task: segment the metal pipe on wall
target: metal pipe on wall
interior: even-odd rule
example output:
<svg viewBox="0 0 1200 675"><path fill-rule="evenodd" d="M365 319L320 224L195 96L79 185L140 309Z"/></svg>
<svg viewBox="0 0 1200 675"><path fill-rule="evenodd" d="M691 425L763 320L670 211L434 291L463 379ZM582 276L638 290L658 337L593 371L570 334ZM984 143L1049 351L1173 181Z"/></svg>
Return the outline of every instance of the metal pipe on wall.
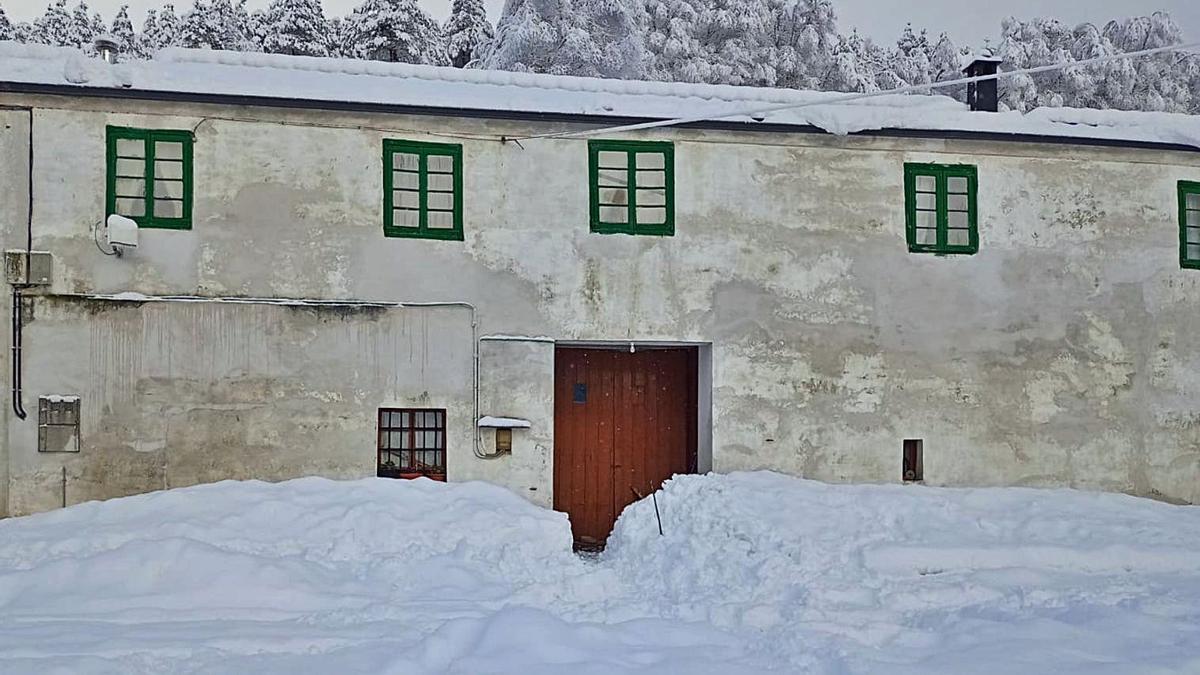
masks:
<svg viewBox="0 0 1200 675"><path fill-rule="evenodd" d="M28 108L27 175L27 199L26 240L23 283L14 283L12 301L12 342L11 347L12 369L12 405L14 413L19 420L24 420L28 417L23 405L22 356L22 337L23 317L21 309L22 298L21 289L28 285L30 272L33 230L34 184L34 170L33 166L34 154L34 115L33 108Z"/></svg>

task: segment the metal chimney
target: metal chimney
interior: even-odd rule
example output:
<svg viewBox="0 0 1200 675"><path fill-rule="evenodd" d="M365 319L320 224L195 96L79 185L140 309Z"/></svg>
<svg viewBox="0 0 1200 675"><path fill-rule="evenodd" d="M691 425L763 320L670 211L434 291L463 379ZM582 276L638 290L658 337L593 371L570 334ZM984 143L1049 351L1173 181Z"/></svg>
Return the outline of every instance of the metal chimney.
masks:
<svg viewBox="0 0 1200 675"><path fill-rule="evenodd" d="M120 50L121 44L119 40L113 36L109 35L101 35L94 39L94 46L101 59L110 64L117 62Z"/></svg>
<svg viewBox="0 0 1200 675"><path fill-rule="evenodd" d="M998 83L996 79L973 82L967 84L967 101L972 111L993 112L998 112ZM987 55L977 57L963 70L968 77L976 77L996 75L1002 59Z"/></svg>

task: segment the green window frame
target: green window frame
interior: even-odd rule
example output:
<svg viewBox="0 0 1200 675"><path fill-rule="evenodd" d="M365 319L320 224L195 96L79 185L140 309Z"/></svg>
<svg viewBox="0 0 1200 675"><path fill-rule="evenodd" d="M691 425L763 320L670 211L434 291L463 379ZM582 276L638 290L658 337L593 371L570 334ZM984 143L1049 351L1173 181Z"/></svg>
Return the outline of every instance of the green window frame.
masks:
<svg viewBox="0 0 1200 675"><path fill-rule="evenodd" d="M955 165L906 163L904 177L906 212L906 235L909 251L939 254L974 254L978 252L977 201L978 180L976 167L971 165Z"/></svg>
<svg viewBox="0 0 1200 675"><path fill-rule="evenodd" d="M106 215L117 214L131 218L141 227L186 230L192 227L193 171L193 135L190 131L151 129L109 126L106 130Z"/></svg>
<svg viewBox="0 0 1200 675"><path fill-rule="evenodd" d="M590 230L595 233L670 236L674 235L674 183L673 146L672 142L648 141L589 140L589 157Z"/></svg>
<svg viewBox="0 0 1200 675"><path fill-rule="evenodd" d="M385 139L383 143L384 223L384 236L459 241L464 240L463 225L463 170L462 145Z"/></svg>
<svg viewBox="0 0 1200 675"><path fill-rule="evenodd" d="M1200 182L1180 181L1178 186L1179 210L1180 266L1186 269L1200 269Z"/></svg>

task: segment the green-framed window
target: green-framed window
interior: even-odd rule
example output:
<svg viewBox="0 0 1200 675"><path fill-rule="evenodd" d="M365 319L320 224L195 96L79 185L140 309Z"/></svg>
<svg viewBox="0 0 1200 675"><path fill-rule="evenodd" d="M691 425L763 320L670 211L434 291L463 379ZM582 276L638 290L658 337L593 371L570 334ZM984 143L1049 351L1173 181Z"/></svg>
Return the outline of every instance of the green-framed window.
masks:
<svg viewBox="0 0 1200 675"><path fill-rule="evenodd" d="M670 236L674 234L674 188L673 145L669 142L657 142L589 140L589 180L590 224L592 232Z"/></svg>
<svg viewBox="0 0 1200 675"><path fill-rule="evenodd" d="M384 235L390 237L405 237L463 241L463 199L462 146L457 144L431 143L388 139L383 142L384 192Z"/></svg>
<svg viewBox="0 0 1200 675"><path fill-rule="evenodd" d="M1200 182L1180 181L1178 190L1179 200L1180 235L1180 263L1182 268L1200 269Z"/></svg>
<svg viewBox="0 0 1200 675"><path fill-rule="evenodd" d="M106 190L106 215L117 214L131 218L142 228L190 229L192 222L192 178L193 136L190 131L148 129L108 126L106 130L107 185Z"/></svg>
<svg viewBox="0 0 1200 675"><path fill-rule="evenodd" d="M978 250L977 205L977 170L974 165L905 164L906 235L909 251L942 254L975 254Z"/></svg>

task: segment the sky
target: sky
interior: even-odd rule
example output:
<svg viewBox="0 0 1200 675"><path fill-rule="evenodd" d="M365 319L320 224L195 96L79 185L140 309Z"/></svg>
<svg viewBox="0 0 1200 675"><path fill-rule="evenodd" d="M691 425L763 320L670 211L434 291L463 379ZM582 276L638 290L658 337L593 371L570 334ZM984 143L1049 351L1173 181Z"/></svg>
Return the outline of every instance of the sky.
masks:
<svg viewBox="0 0 1200 675"><path fill-rule="evenodd" d="M1024 18L1052 16L1070 24L1085 22L1102 23L1112 18L1148 14L1160 9L1170 12L1189 40L1200 40L1200 0L1152 0L1148 3L1125 0L932 0L903 1L858 0L834 0L841 30L847 33L852 27L881 43L893 43L908 21L916 28L926 28L932 33L948 32L957 43L979 47L985 39L995 40L1002 19L1009 15ZM121 4L129 4L132 18L139 25L145 9L161 5L163 0L91 0L88 4L109 21ZM48 0L0 0L11 20L30 20L44 12ZM323 0L327 16L345 15L363 0ZM418 0L419 4L440 21L449 13L450 0ZM484 0L494 22L502 11L504 0ZM265 7L269 0L249 0L250 9ZM180 12L191 4L189 0L175 0L176 9ZM77 0L67 0L72 7Z"/></svg>

